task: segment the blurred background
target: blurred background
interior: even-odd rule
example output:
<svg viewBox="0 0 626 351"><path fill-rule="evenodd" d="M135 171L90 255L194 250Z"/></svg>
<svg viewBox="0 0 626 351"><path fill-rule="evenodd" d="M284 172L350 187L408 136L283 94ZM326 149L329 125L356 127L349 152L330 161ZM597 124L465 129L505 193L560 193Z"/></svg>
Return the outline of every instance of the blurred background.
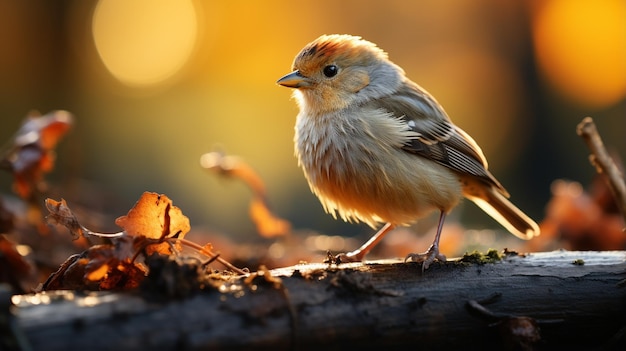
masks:
<svg viewBox="0 0 626 351"><path fill-rule="evenodd" d="M199 156L217 148L244 159L265 182L269 202L275 214L289 221L294 229L334 235L366 237L373 232L367 226L342 223L325 214L317 199L311 194L293 155L293 127L297 110L289 89L275 85L276 80L290 71L292 60L303 46L322 34L343 33L358 35L379 45L412 79L436 96L455 123L468 132L482 147L493 173L511 193L513 202L539 222L544 218L553 180L564 178L579 182L586 188L595 173L587 158L589 151L574 130L584 116L593 116L607 146L626 158L626 4L623 0L469 1L371 2L355 1L202 1L180 0L20 1L0 0L0 141L9 141L29 111L68 110L76 117L73 129L58 146L56 168L47 178L57 195L75 203L89 203L113 217L125 214L145 190L167 194L190 219L193 228L222 234L236 242L257 239L256 227L247 214L251 191L242 181L221 177L200 167ZM461 223L464 228L503 230L467 200L453 212L449 223ZM0 195L11 195L11 174L1 173ZM412 232L426 232L437 218L428 218ZM111 220L95 230L117 230ZM516 240L504 233L495 239ZM418 251L428 248L416 245L409 250ZM514 249L522 241L508 243Z"/></svg>

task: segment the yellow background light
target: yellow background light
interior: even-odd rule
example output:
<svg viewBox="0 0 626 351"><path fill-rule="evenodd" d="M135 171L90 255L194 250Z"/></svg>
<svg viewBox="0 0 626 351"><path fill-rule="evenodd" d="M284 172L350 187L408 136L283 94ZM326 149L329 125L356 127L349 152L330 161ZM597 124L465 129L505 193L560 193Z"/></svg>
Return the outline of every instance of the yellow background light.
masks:
<svg viewBox="0 0 626 351"><path fill-rule="evenodd" d="M93 35L96 47L100 57L110 73L123 83L130 85L148 85L161 82L175 75L184 65L192 53L196 42L198 22L194 5L188 0L167 0L161 1L139 0L128 1L110 0L101 0L96 6L93 17Z"/></svg>
<svg viewBox="0 0 626 351"><path fill-rule="evenodd" d="M607 106L626 96L626 2L622 0L587 1L583 0L553 0L538 2L534 12L533 33L538 64L546 77L561 93L583 105L598 107Z"/></svg>

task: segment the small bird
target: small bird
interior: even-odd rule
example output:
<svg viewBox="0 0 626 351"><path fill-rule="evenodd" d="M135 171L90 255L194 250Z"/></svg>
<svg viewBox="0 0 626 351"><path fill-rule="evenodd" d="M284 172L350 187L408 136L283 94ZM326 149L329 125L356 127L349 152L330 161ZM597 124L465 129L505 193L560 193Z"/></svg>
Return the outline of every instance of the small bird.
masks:
<svg viewBox="0 0 626 351"><path fill-rule="evenodd" d="M410 224L434 211L440 213L435 239L427 252L409 255L404 259L423 263L421 268L426 269L435 260L445 261L445 256L439 253L439 242L445 217L460 201L463 196L471 200L513 234L525 240L539 234L539 226L508 200L509 194L489 171L487 162L479 146L469 135L451 121L442 107L428 92L406 77L403 69L389 60L387 53L374 44L357 36L333 34L321 36L304 47L293 60L292 72L277 80L277 84L295 89L293 95L299 107L295 128L295 154L313 193L318 197L327 212L346 221L364 222L374 228L380 223L387 223L359 249L335 256L335 263L359 261L389 232L397 226Z"/></svg>

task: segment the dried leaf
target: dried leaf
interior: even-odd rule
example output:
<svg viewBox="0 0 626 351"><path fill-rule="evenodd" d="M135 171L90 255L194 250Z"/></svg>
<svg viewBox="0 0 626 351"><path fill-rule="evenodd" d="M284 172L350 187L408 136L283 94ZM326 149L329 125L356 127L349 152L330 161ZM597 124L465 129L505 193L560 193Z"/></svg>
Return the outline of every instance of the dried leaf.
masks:
<svg viewBox="0 0 626 351"><path fill-rule="evenodd" d="M172 255L174 245L179 246L183 244L195 249L241 274L245 273L222 259L212 252L212 244L201 246L183 238L190 229L189 221L167 196L149 192L145 192L126 216L119 217L115 222L125 231L113 234L95 233L81 225L64 200L58 201L47 199L45 203L50 213L49 219L67 227L76 235L92 235L110 238L111 244L92 246L81 254L70 257L56 272L51 275L43 286L42 290L61 289L98 290L123 290L137 288L146 275L146 270L142 264L136 262L137 256L142 255L146 262L153 253Z"/></svg>
<svg viewBox="0 0 626 351"><path fill-rule="evenodd" d="M146 276L146 272L141 265L131 261L130 252L124 249L129 246L125 244L133 241L125 237L121 240L116 239L116 245L100 245L92 247L88 251L89 262L85 267L85 272L84 279L87 281L98 282L99 286L99 290L126 290L138 287L142 279ZM123 245L117 245L118 242Z"/></svg>
<svg viewBox="0 0 626 351"><path fill-rule="evenodd" d="M126 290L137 288L146 274L142 266L132 261L128 257L124 258L119 256L125 252L117 245L94 245L82 253L70 256L46 281L42 286L42 290Z"/></svg>
<svg viewBox="0 0 626 351"><path fill-rule="evenodd" d="M202 167L208 170L220 172L218 174L240 179L246 183L250 188L254 195L251 201L249 213L257 228L260 235L267 238L286 235L290 233L291 229L291 223L274 215L269 208L268 205L264 183L252 167L236 156L227 156L220 152L211 152L202 155L200 161Z"/></svg>
<svg viewBox="0 0 626 351"><path fill-rule="evenodd" d="M190 229L189 219L183 215L181 210L177 207L173 205L171 200L165 195L161 195L150 192L144 192L141 197L127 215L117 218L115 222L119 226L130 236L142 236L149 239L159 240L158 244L151 245L146 248L146 252L148 255L154 252L159 252L165 254L172 254L172 248L170 244L162 241L167 238L175 237L182 239Z"/></svg>
<svg viewBox="0 0 626 351"><path fill-rule="evenodd" d="M99 290L99 282L93 282L85 279L85 268L88 264L89 260L87 257L89 250L87 250L80 254L71 255L65 262L61 264L58 270L50 275L41 287L39 291L64 290Z"/></svg>
<svg viewBox="0 0 626 351"><path fill-rule="evenodd" d="M139 286L146 276L146 272L141 266L127 260L118 263L118 265L109 270L106 279L100 282L99 286L100 290L130 290L139 287Z"/></svg>
<svg viewBox="0 0 626 351"><path fill-rule="evenodd" d="M31 274L34 268L19 252L15 243L11 242L2 235L0 235L0 283L8 283L17 292L24 292L22 285L23 279Z"/></svg>
<svg viewBox="0 0 626 351"><path fill-rule="evenodd" d="M85 274L85 277L87 280L95 282L104 279L106 275L110 268L109 264L103 263L101 265L97 266L94 270L90 271Z"/></svg>
<svg viewBox="0 0 626 351"><path fill-rule="evenodd" d="M11 170L14 176L14 190L21 197L25 199L30 198L33 192L39 191L43 181L43 175L53 169L55 155L53 150L58 142L62 138L72 125L72 115L65 111L54 111L44 116L33 113L26 118L14 137L11 144L3 150L0 157L3 166Z"/></svg>
<svg viewBox="0 0 626 351"><path fill-rule="evenodd" d="M49 212L49 214L46 219L57 224L64 225L72 234L74 241L85 234L83 228L79 223L76 217L67 205L66 201L63 199L59 202L49 198L45 200L45 205Z"/></svg>
<svg viewBox="0 0 626 351"><path fill-rule="evenodd" d="M93 246L86 251L86 257L88 258L88 262L85 266L85 280L93 282L100 282L108 278L108 276L114 272L118 265L125 261L130 262L133 255L132 248L131 250L127 249L132 246L133 239L128 237L124 237L119 239L116 239L114 244L100 245Z"/></svg>
<svg viewBox="0 0 626 351"><path fill-rule="evenodd" d="M249 213L257 228L257 230L261 236L268 238L279 236L283 236L289 234L291 230L291 226L289 222L273 215L267 206L265 202L258 198L254 198L251 200Z"/></svg>
<svg viewBox="0 0 626 351"><path fill-rule="evenodd" d="M104 245L95 245L84 251L81 255L81 260L79 260L79 267L70 267L74 269L82 268L82 276L77 274L73 277L80 278L80 282L71 282L75 285L81 282L88 287L92 283L98 283L105 278L109 270L120 261L115 253L115 246L108 244Z"/></svg>
<svg viewBox="0 0 626 351"><path fill-rule="evenodd" d="M252 190L256 194L262 197L265 197L265 187L263 181L257 174L254 169L237 156L228 156L223 154L222 152L217 151L208 153L202 155L200 161L202 167L208 170L215 171L223 175L243 180Z"/></svg>

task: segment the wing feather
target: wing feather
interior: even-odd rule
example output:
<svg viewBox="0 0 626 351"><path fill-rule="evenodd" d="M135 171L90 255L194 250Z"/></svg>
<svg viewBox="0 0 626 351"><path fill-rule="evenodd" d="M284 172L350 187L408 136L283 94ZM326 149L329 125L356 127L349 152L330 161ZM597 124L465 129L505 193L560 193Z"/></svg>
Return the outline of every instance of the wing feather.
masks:
<svg viewBox="0 0 626 351"><path fill-rule="evenodd" d="M392 95L382 97L368 103L386 109L392 116L405 120L410 129L416 133L416 137L407 141L403 147L405 151L430 159L438 163L464 175L471 175L495 186L504 195L508 197L508 193L489 171L487 162L479 146L467 133L452 123L443 109L433 97L415 83L406 80L404 88Z"/></svg>

